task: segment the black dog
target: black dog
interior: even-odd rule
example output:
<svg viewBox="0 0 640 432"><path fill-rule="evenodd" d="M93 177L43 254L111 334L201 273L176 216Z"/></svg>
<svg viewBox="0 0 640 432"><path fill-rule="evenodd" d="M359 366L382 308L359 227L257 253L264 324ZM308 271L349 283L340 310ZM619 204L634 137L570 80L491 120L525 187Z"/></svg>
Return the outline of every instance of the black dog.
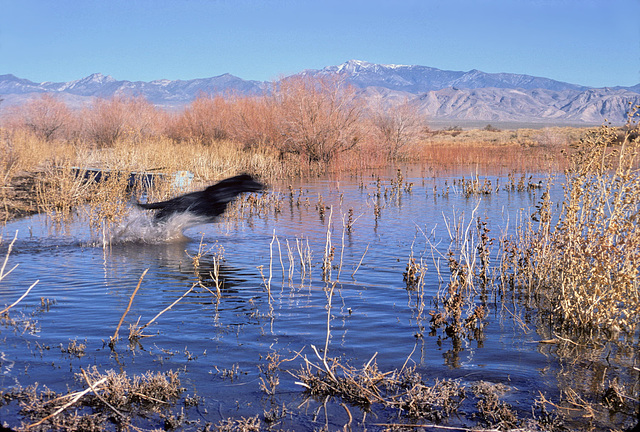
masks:
<svg viewBox="0 0 640 432"><path fill-rule="evenodd" d="M264 185L249 175L244 174L226 179L201 191L189 193L166 201L153 203L142 204L138 203L139 206L145 209L158 210L155 215L155 220L165 222L171 215L182 213L189 213L195 216L204 218L203 222L214 222L226 209L228 204L233 201L236 197L242 193L259 191L264 189Z"/></svg>

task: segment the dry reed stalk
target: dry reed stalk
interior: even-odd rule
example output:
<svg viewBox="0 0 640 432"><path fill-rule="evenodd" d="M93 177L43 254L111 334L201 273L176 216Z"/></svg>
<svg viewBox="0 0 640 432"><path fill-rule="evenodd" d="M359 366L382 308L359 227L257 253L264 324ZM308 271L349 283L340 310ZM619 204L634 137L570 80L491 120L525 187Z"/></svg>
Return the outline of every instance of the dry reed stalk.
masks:
<svg viewBox="0 0 640 432"><path fill-rule="evenodd" d="M266 287L267 288L269 303L272 299L271 290L271 284L273 269L273 244L275 240L276 236L275 234L275 230L274 228L272 239L269 246L270 253L269 272L269 278L267 282Z"/></svg>
<svg viewBox="0 0 640 432"><path fill-rule="evenodd" d="M453 222L444 217L445 226L447 230L452 247L447 258L450 264L450 268L452 271L452 278L459 279L462 283L461 288L469 292L475 289L473 284L476 265L476 246L471 231L475 219L475 215L480 204L480 198L471 212L469 223L465 226L464 214L457 219L454 211ZM455 262L450 260L454 258ZM455 266L451 267L452 263Z"/></svg>
<svg viewBox="0 0 640 432"><path fill-rule="evenodd" d="M113 336L111 338L111 343L114 344L118 337L119 330L122 324L132 305L133 300L137 292L141 285L143 279L149 269L145 269L145 270L140 277L137 285L130 297L128 305L119 322Z"/></svg>
<svg viewBox="0 0 640 432"><path fill-rule="evenodd" d="M18 265L17 263L14 267L13 267L6 273L5 274L5 269L10 255L13 248L14 244L17 239L18 234L18 230L16 230L16 231L13 238L8 247L7 252L3 261L2 267L0 269L0 281L14 270Z"/></svg>
<svg viewBox="0 0 640 432"><path fill-rule="evenodd" d="M329 290L327 300L327 313L326 334L325 345L323 355L323 362L326 367L326 359L328 351L330 336L330 330L332 306L332 301L334 290L336 286L337 282L333 282Z"/></svg>
<svg viewBox="0 0 640 432"><path fill-rule="evenodd" d="M286 239L287 251L289 262L288 278L289 282L292 282L295 269L295 262L292 250L289 243L288 239Z"/></svg>
<svg viewBox="0 0 640 432"><path fill-rule="evenodd" d="M36 280L25 292L24 294L13 303L1 311L0 310L0 315L2 315L17 304L28 295L31 290L39 281L40 280Z"/></svg>
<svg viewBox="0 0 640 432"><path fill-rule="evenodd" d="M301 244L303 240L296 238L296 246L298 253L300 261L301 267L301 279L303 282L306 275L307 277L307 268L310 270L308 275L310 279L311 266L312 264L311 251L307 238L306 243L306 250Z"/></svg>
<svg viewBox="0 0 640 432"><path fill-rule="evenodd" d="M205 248L209 245L203 243L204 235L205 234L201 234L201 238L199 242L198 249L197 253L192 256L185 250L185 254L190 258L191 258L194 269L196 276L199 276L200 263L203 257L213 249L216 245L209 247L206 251ZM220 247L219 252L221 256L223 249L224 248Z"/></svg>
<svg viewBox="0 0 640 432"><path fill-rule="evenodd" d="M193 284L191 288L184 293L181 297L176 300L170 305L157 314L157 315L139 329L140 332L150 325L163 314L169 310L179 302L191 292L193 291L193 290L197 285L198 284Z"/></svg>
<svg viewBox="0 0 640 432"><path fill-rule="evenodd" d="M218 250L214 253L212 258L213 260L213 272L211 276L214 281L216 288L216 295L218 299L221 297L221 290L222 284L219 277L221 261L223 257L224 248L220 245L218 245Z"/></svg>
<svg viewBox="0 0 640 432"><path fill-rule="evenodd" d="M343 227L341 239L341 243L340 258L338 268L337 280L339 280L343 265L343 260L345 248L345 233L351 233L353 225L363 214L360 214L357 218L353 219L353 212L350 208L348 215L343 215L342 219ZM356 269L352 272L351 277L353 277L360 265L366 253L366 249ZM348 219L345 221L346 216ZM368 250L368 244L367 247Z"/></svg>
<svg viewBox="0 0 640 432"><path fill-rule="evenodd" d="M18 264L14 266L5 273L5 269L10 255L14 245L17 239L18 233L17 229L13 238L8 247L6 255L0 268L0 282L14 270L17 268ZM15 302L8 306L3 309L0 313L2 315L16 305L23 299L28 295L31 290L40 280L36 280Z"/></svg>
<svg viewBox="0 0 640 432"><path fill-rule="evenodd" d="M334 256L334 249L331 244L331 224L332 220L333 206L329 206L330 210L329 217L327 225L327 231L326 236L325 247L322 264L322 279L327 282L331 279L332 263Z"/></svg>
<svg viewBox="0 0 640 432"><path fill-rule="evenodd" d="M282 258L282 254L281 245L279 240L277 236L275 236L275 229L274 231L274 235L278 246L279 258L281 266L283 280L284 282L285 274L285 269L284 264Z"/></svg>
<svg viewBox="0 0 640 432"><path fill-rule="evenodd" d="M367 244L367 245L360 260L358 264L352 273L351 276L353 278L356 272L357 272L361 265L368 250L369 244Z"/></svg>

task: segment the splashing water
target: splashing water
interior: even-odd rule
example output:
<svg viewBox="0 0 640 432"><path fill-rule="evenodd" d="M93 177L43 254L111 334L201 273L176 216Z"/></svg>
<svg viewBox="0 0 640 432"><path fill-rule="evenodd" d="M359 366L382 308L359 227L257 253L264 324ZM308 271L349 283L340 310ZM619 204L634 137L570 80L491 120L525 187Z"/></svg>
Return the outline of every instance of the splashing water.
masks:
<svg viewBox="0 0 640 432"><path fill-rule="evenodd" d="M211 222L210 218L195 215L189 212L178 213L173 215L165 221L161 222L157 222L149 212L132 207L129 213L121 223L109 228L104 228L101 233L101 238L94 238L91 245L98 246L105 246L126 243L143 243L154 244L181 241L185 239L184 230L191 227L205 223Z"/></svg>

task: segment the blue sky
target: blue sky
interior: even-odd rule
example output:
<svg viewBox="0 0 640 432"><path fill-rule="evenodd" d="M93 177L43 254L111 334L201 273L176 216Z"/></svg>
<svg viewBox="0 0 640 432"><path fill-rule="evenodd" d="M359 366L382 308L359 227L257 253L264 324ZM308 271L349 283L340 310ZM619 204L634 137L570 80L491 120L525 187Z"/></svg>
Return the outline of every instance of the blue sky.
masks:
<svg viewBox="0 0 640 432"><path fill-rule="evenodd" d="M123 80L186 79L209 77L229 72L244 79L270 80L306 69L317 69L355 59L384 64L416 64L449 70L522 73L596 87L621 85L628 86L640 83L640 0L422 0L406 1L294 0L268 1L246 0L80 0L0 0L0 74L10 73L33 81L70 81L98 72Z"/></svg>

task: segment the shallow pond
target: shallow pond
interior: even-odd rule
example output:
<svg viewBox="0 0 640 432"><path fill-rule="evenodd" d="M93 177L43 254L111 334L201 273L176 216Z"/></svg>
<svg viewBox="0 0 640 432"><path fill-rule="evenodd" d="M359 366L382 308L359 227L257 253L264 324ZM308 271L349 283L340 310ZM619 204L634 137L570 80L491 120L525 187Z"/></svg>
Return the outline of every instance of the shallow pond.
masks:
<svg viewBox="0 0 640 432"><path fill-rule="evenodd" d="M89 366L135 375L150 371L178 371L186 395L199 397L197 406L184 408L197 427L231 417L249 417L284 405L287 412L278 427L301 430L342 428L349 418L339 399L324 402L307 397L294 374L303 364L300 354L318 363L312 344L322 352L327 339L328 287L337 281L331 301L328 357L337 357L358 368L374 357L381 372L400 368L408 362L427 379L458 378L463 385L482 380L506 385L504 400L526 415L540 391L550 399L558 398L560 377L568 372L552 345L539 343L545 332L516 323L493 294L489 295L488 310L480 337L451 338L441 331L429 331L429 311L436 309L434 301L449 279L445 254L450 244L450 232L457 226L474 231L477 216L490 222L491 236L497 239L505 232L512 232L521 214L530 215L542 190L510 191L467 196L454 181L462 176L432 177L415 167L402 170L403 184L398 188L397 171L324 178L297 184L270 184L274 202L264 211L240 211L226 221L186 229L184 237L165 242L130 235L145 215L139 213L126 234L106 248L81 225L55 229L41 215L4 226L0 257L4 258L11 239L18 232L6 269L19 266L0 283L0 304L11 304L37 279L35 287L10 313L16 324L0 327L0 384L5 391L16 385L28 386L36 382L61 393L86 387L73 376ZM411 256L427 267L422 289L410 291L402 277ZM274 396L261 389L270 352L294 361L280 363ZM193 287L192 291L143 330L149 336L131 344L127 340L129 324L148 322ZM381 413L364 418L362 412L352 406L354 428L383 429L376 424L396 421ZM120 330L120 338L112 348L108 345L141 277L148 268ZM15 403L2 408L0 420L13 424L19 422ZM325 250L332 255L330 274L321 270ZM218 274L220 297L216 293L214 257L220 258ZM71 342L86 345L82 353L68 352ZM489 177L505 186L509 179ZM191 258L204 251L197 266ZM467 424L458 417L453 424Z"/></svg>

